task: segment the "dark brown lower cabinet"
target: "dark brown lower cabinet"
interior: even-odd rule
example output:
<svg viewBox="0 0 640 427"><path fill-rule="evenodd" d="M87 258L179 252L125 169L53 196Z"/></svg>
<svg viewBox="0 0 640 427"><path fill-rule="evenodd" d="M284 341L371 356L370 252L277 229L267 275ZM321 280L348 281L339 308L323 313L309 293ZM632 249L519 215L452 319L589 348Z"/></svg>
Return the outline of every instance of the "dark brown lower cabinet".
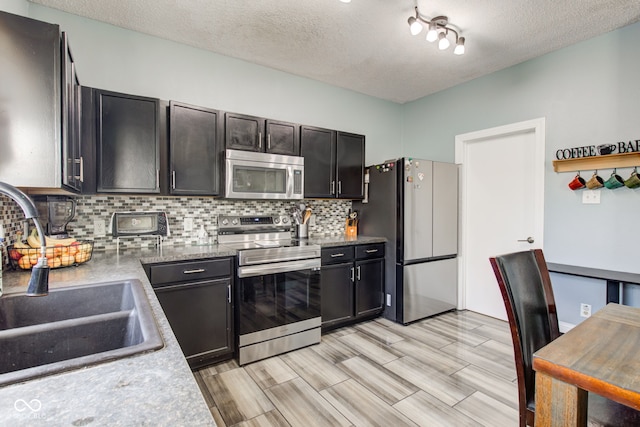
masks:
<svg viewBox="0 0 640 427"><path fill-rule="evenodd" d="M321 266L321 307L322 325L325 327L340 323L349 321L353 319L353 307L354 301L353 294L354 285L351 277L353 273L353 262Z"/></svg>
<svg viewBox="0 0 640 427"><path fill-rule="evenodd" d="M196 369L226 359L233 357L234 347L233 331L232 272L232 258L217 259L146 265L145 269L159 301L180 346L191 368Z"/></svg>
<svg viewBox="0 0 640 427"><path fill-rule="evenodd" d="M384 258L356 262L356 269L355 274L356 278L355 285L355 313L356 317L363 317L372 314L378 314L382 312L383 306L383 291L384 269Z"/></svg>
<svg viewBox="0 0 640 427"><path fill-rule="evenodd" d="M321 286L322 310L322 327L324 331L381 315L383 310L384 290L384 243L362 245L322 248Z"/></svg>

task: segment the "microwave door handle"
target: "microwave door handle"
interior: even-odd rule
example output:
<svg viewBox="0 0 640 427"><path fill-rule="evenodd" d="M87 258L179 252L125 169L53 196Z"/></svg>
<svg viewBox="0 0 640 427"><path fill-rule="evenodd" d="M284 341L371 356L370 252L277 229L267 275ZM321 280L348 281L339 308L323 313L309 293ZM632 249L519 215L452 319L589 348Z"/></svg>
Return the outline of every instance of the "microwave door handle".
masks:
<svg viewBox="0 0 640 427"><path fill-rule="evenodd" d="M287 175L288 175L286 188L287 198L289 199L293 198L294 194L294 173L293 168L294 167L291 166L287 167Z"/></svg>

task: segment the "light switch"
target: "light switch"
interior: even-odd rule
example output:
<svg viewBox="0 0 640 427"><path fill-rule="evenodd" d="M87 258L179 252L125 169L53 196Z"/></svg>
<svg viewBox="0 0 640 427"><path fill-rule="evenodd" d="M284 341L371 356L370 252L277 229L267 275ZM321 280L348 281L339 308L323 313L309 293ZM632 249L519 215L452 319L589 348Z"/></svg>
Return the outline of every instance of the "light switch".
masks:
<svg viewBox="0 0 640 427"><path fill-rule="evenodd" d="M193 218L187 217L186 218L185 216L183 225L184 231L193 231Z"/></svg>
<svg viewBox="0 0 640 427"><path fill-rule="evenodd" d="M585 204L600 204L600 190L583 190L582 199L582 203Z"/></svg>

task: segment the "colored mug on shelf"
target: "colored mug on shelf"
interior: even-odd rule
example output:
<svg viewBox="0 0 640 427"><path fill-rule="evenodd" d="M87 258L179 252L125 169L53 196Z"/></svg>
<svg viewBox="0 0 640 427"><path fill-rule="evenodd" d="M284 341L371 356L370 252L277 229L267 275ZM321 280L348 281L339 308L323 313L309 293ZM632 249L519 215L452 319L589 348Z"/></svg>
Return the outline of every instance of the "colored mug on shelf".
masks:
<svg viewBox="0 0 640 427"><path fill-rule="evenodd" d="M586 181L581 177L579 173L575 176L575 177L568 185L571 190L577 190L585 187L586 183Z"/></svg>
<svg viewBox="0 0 640 427"><path fill-rule="evenodd" d="M597 175L597 170L593 175L586 183L586 187L589 189L595 189L600 188L604 186L604 179Z"/></svg>
<svg viewBox="0 0 640 427"><path fill-rule="evenodd" d="M609 189L613 189L618 188L624 186L624 180L621 176L617 174L615 170L614 170L611 175L609 179L605 181L604 186Z"/></svg>
<svg viewBox="0 0 640 427"><path fill-rule="evenodd" d="M624 185L629 188L631 188L631 189L640 187L640 176L638 176L637 170L635 167L634 169L630 176L627 180L624 181Z"/></svg>

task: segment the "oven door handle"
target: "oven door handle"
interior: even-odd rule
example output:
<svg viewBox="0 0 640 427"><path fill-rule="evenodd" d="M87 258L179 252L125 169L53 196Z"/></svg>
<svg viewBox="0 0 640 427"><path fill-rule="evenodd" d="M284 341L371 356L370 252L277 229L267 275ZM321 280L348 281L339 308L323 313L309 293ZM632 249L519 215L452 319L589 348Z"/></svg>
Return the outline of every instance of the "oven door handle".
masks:
<svg viewBox="0 0 640 427"><path fill-rule="evenodd" d="M245 266L237 268L237 274L238 278L251 277L286 272L297 271L310 269L319 270L321 263L320 258L301 260L263 264L261 265Z"/></svg>

